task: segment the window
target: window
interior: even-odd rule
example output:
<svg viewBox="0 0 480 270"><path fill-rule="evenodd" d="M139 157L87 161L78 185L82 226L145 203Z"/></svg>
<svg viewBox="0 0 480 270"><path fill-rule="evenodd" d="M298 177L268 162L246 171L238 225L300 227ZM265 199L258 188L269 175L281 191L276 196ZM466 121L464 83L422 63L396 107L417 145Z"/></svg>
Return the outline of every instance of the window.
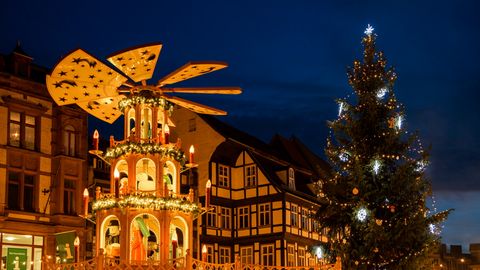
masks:
<svg viewBox="0 0 480 270"><path fill-rule="evenodd" d="M298 266L303 266L307 265L304 263L306 263L305 258L305 248L303 247L298 247Z"/></svg>
<svg viewBox="0 0 480 270"><path fill-rule="evenodd" d="M218 186L221 187L229 187L229 167L222 165L219 164L218 167Z"/></svg>
<svg viewBox="0 0 480 270"><path fill-rule="evenodd" d="M238 228L241 229L249 228L249 206L245 207L238 208Z"/></svg>
<svg viewBox="0 0 480 270"><path fill-rule="evenodd" d="M293 168L289 168L288 173L288 187L291 189L295 190L295 177L294 170Z"/></svg>
<svg viewBox="0 0 480 270"><path fill-rule="evenodd" d="M209 245L206 245L207 249L207 262L212 263L214 263L214 256L213 258L214 253L213 246Z"/></svg>
<svg viewBox="0 0 480 270"><path fill-rule="evenodd" d="M253 264L253 247L249 246L251 247L241 247L240 249L240 253L241 263L244 264Z"/></svg>
<svg viewBox="0 0 480 270"><path fill-rule="evenodd" d="M270 245L262 245L261 248L261 264L265 266L273 266L274 264L274 245L272 244L268 244Z"/></svg>
<svg viewBox="0 0 480 270"><path fill-rule="evenodd" d="M207 227L215 227L217 226L216 221L217 216L216 215L216 208L215 206L211 206L212 210L208 211L206 217L206 223Z"/></svg>
<svg viewBox="0 0 480 270"><path fill-rule="evenodd" d="M64 151L65 155L71 156L75 156L76 154L76 137L75 130L72 126L68 125L69 126L66 126L63 132L63 141Z"/></svg>
<svg viewBox="0 0 480 270"><path fill-rule="evenodd" d="M270 204L263 204L259 205L259 226L265 226L270 225Z"/></svg>
<svg viewBox="0 0 480 270"><path fill-rule="evenodd" d="M68 179L64 179L64 198L63 203L64 209L63 209L65 214L67 214L71 215L76 214L75 203L76 184L75 180Z"/></svg>
<svg viewBox="0 0 480 270"><path fill-rule="evenodd" d="M301 225L302 229L307 230L309 229L308 224L308 212L307 210L302 208L301 213Z"/></svg>
<svg viewBox="0 0 480 270"><path fill-rule="evenodd" d="M291 204L290 214L291 222L291 226L299 227L298 226L298 216L297 212L298 210L298 206L293 204Z"/></svg>
<svg viewBox="0 0 480 270"><path fill-rule="evenodd" d="M222 264L226 263L230 263L230 248L228 247L220 247L219 250L219 263Z"/></svg>
<svg viewBox="0 0 480 270"><path fill-rule="evenodd" d="M190 120L189 118L188 125L188 130L189 132L193 132L196 131L196 120L195 118L191 118Z"/></svg>
<svg viewBox="0 0 480 270"><path fill-rule="evenodd" d="M287 266L295 266L295 256L294 245L289 244L288 246L287 244Z"/></svg>
<svg viewBox="0 0 480 270"><path fill-rule="evenodd" d="M229 208L221 207L220 206L219 220L220 224L220 228L226 229L230 229L231 227L231 216L230 214L231 212Z"/></svg>
<svg viewBox="0 0 480 270"><path fill-rule="evenodd" d="M20 172L16 172L10 171L8 174L8 209L15 210L19 210L33 212L35 211L35 193L36 179L35 175L31 175Z"/></svg>
<svg viewBox="0 0 480 270"><path fill-rule="evenodd" d="M245 182L246 187L253 187L257 185L256 167L255 165L251 165L246 167L246 184Z"/></svg>
<svg viewBox="0 0 480 270"><path fill-rule="evenodd" d="M12 111L10 111L9 122L9 145L13 146L25 148L31 150L35 150L36 128L36 117L23 113Z"/></svg>

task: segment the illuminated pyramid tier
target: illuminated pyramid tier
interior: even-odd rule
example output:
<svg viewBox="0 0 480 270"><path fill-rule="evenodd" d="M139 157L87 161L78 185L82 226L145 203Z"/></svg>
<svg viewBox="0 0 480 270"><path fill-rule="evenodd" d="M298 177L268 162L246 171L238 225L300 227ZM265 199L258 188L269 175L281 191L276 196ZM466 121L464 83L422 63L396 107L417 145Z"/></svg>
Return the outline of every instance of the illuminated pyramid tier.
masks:
<svg viewBox="0 0 480 270"><path fill-rule="evenodd" d="M180 170L184 168L185 158L179 141L169 142L169 129L174 126L169 117L173 104L157 96L153 91L143 90L136 94L121 100L119 106L125 116L125 140L119 141L110 140L110 146L105 157L110 161L112 173L110 188L112 192L108 194L97 193L92 208L96 213L96 220L99 227L97 231L98 247L104 249L107 256L112 257L128 258L132 260L163 260L184 255L187 249L193 245L192 239L192 227L194 215L200 211L200 206L194 202L194 191L190 190L190 194L180 194ZM177 254L173 255L172 250L174 241L178 243Z"/></svg>
<svg viewBox="0 0 480 270"><path fill-rule="evenodd" d="M170 117L175 105L187 108L198 113L224 115L226 112L164 93L239 94L242 89L235 87L169 88L164 86L224 68L227 64L216 62L190 62L159 80L156 85L147 85L146 80L151 78L162 44L155 44L129 49L110 56L108 60L119 72L82 50L77 50L64 57L47 77L47 88L58 105L77 104L92 115L110 124L124 114L124 140L116 141L111 135L110 145L105 154L98 149L98 133L94 138L95 149L89 152L109 162L111 166L110 193L103 193L98 186L92 206L96 221L96 249L97 255L103 252L107 257L131 261L166 261L184 256L193 246L193 221L204 208L196 202L195 191L191 189L188 194L180 194L180 175L182 170L187 170L195 166L191 152L188 163L180 141L170 142L170 132L175 126ZM85 217L90 216L85 211Z"/></svg>

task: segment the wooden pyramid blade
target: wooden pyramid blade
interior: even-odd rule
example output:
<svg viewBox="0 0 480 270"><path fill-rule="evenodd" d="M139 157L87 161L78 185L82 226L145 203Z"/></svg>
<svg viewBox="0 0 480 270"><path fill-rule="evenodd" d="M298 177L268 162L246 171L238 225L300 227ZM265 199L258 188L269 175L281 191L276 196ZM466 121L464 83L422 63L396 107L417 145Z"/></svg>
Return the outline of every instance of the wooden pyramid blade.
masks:
<svg viewBox="0 0 480 270"><path fill-rule="evenodd" d="M218 115L227 115L227 112L222 110L211 107L204 105L191 101L176 97L167 96L163 95L163 98L182 107L186 108L197 113L203 114Z"/></svg>
<svg viewBox="0 0 480 270"><path fill-rule="evenodd" d="M220 62L190 62L174 71L158 81L158 86L161 86L171 84L192 78L198 76L222 69L228 66L226 63Z"/></svg>
<svg viewBox="0 0 480 270"><path fill-rule="evenodd" d="M178 87L180 88L161 88L162 92L169 93L183 93L204 94L230 94L230 95L242 93L242 89L238 87L202 87L188 88L184 88Z"/></svg>
<svg viewBox="0 0 480 270"><path fill-rule="evenodd" d="M46 78L46 86L51 96L58 105L65 105L88 101L101 98L114 96L118 95L116 91L118 87L128 80L127 78L109 67L91 55L81 49L77 49L59 61L50 74Z"/></svg>
<svg viewBox="0 0 480 270"><path fill-rule="evenodd" d="M115 53L106 59L126 75L134 81L138 82L152 78L155 67L163 44L155 43L157 44L144 45L132 48L127 49L120 52Z"/></svg>
<svg viewBox="0 0 480 270"><path fill-rule="evenodd" d="M78 103L78 107L79 106L90 114L98 118L99 119L111 124L117 120L123 113L123 112L119 110L118 105L119 101L127 96L121 95L116 95L118 96L103 98L99 99L85 102Z"/></svg>

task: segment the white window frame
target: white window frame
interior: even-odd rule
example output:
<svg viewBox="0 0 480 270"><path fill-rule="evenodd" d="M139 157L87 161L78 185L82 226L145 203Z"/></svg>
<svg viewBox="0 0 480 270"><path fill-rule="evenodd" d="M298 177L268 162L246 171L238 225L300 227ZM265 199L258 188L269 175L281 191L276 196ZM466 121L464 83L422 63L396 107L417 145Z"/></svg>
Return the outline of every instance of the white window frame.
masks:
<svg viewBox="0 0 480 270"><path fill-rule="evenodd" d="M298 227L299 224L298 219L298 208L299 206L295 204L291 204L290 207L290 220L291 226L296 227Z"/></svg>
<svg viewBox="0 0 480 270"><path fill-rule="evenodd" d="M218 169L217 167L218 173L218 179L217 183L219 187L227 188L230 187L230 176L229 167L221 164L218 164Z"/></svg>
<svg viewBox="0 0 480 270"><path fill-rule="evenodd" d="M249 165L245 167L245 186L248 187L255 187L257 184L257 169L256 165Z"/></svg>
<svg viewBox="0 0 480 270"><path fill-rule="evenodd" d="M295 173L293 168L289 168L288 171L288 187L293 190L295 190L296 189L295 184Z"/></svg>
<svg viewBox="0 0 480 270"><path fill-rule="evenodd" d="M298 265L296 266L306 266L306 252L304 247L298 247L297 253L298 255L298 259L297 261Z"/></svg>
<svg viewBox="0 0 480 270"><path fill-rule="evenodd" d="M250 227L250 206L245 206L247 207L239 207L238 210L238 229L246 229Z"/></svg>
<svg viewBox="0 0 480 270"><path fill-rule="evenodd" d="M219 227L223 229L231 229L231 209L229 208L223 207L219 207L218 215Z"/></svg>
<svg viewBox="0 0 480 270"><path fill-rule="evenodd" d="M241 263L244 264L252 264L254 263L253 258L253 247L251 246L240 247L240 253Z"/></svg>
<svg viewBox="0 0 480 270"><path fill-rule="evenodd" d="M259 227L266 226L270 226L271 224L271 210L270 203L267 203L263 204L259 204L258 207L258 214L259 218L258 223Z"/></svg>
<svg viewBox="0 0 480 270"><path fill-rule="evenodd" d="M275 263L275 251L274 244L264 244L266 245L261 245L261 265L266 266L273 266Z"/></svg>
<svg viewBox="0 0 480 270"><path fill-rule="evenodd" d="M287 247L287 266L292 267L290 266L295 266L295 246L292 244L288 244Z"/></svg>
<svg viewBox="0 0 480 270"><path fill-rule="evenodd" d="M230 263L231 254L231 250L230 247L219 247L219 263L221 264Z"/></svg>

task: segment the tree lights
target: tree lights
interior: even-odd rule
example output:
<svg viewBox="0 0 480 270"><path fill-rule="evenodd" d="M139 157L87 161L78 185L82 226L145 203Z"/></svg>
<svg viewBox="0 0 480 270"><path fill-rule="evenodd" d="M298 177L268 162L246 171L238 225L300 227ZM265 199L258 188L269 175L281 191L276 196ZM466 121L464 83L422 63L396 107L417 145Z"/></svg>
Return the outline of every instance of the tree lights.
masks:
<svg viewBox="0 0 480 270"><path fill-rule="evenodd" d="M331 178L318 185L318 196L327 203L318 210L319 223L327 229L328 245L332 250L325 254L338 254L342 261L342 270L358 269L367 270L382 267L395 270L404 269L420 269L423 262L418 256L426 253L439 236L431 233L431 224L437 226L448 214L448 210L429 216L425 202L430 190L430 185L423 174L427 164L427 154L416 136L405 131L403 106L396 101L393 91L396 74L393 68L387 68L384 54L375 50L376 35L372 26L368 25L362 40L364 46L363 61L356 60L348 71L348 80L355 94L338 100L338 118L328 124L331 129L330 136L327 140L326 153L335 171Z"/></svg>

